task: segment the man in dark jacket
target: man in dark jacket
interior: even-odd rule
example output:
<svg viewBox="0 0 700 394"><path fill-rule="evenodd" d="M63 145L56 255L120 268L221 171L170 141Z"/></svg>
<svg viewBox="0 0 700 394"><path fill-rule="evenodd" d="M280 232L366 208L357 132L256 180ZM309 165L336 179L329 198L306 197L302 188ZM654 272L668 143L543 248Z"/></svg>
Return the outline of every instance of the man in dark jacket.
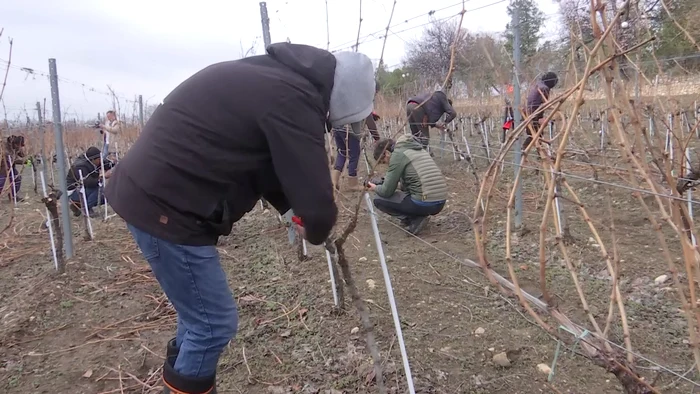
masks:
<svg viewBox="0 0 700 394"><path fill-rule="evenodd" d="M291 210L305 224L297 230L312 244L322 244L334 226L337 214L325 148L325 128L361 122L372 112L375 86L372 61L364 54L349 52L332 53L309 46L277 42L269 46L265 55L214 64L196 73L173 90L156 109L133 146L115 169L105 191L111 206L125 221L160 285L178 313L177 335L168 344L163 376L167 392L190 393L214 393L216 368L221 351L236 334L238 317L236 307L215 246L219 236L229 234L233 224L254 207L261 196L282 214Z"/></svg>
<svg viewBox="0 0 700 394"><path fill-rule="evenodd" d="M399 217L403 226L412 234L417 235L427 223L430 216L438 214L444 207L447 197L447 185L439 167L416 139L409 136L400 136L395 143L390 139L382 140L376 144L374 154L375 160L388 161L389 167L382 184L368 183L368 188L376 193L376 197L373 202L378 209L390 215Z"/></svg>
<svg viewBox="0 0 700 394"><path fill-rule="evenodd" d="M437 91L433 93L424 93L409 99L407 105L407 112L408 120L413 136L417 138L426 150L429 145L430 138L429 131L429 127L434 127L444 131L446 127L457 115L451 102L443 91ZM446 114L444 121L440 122L441 117ZM424 104L419 107L422 102Z"/></svg>
<svg viewBox="0 0 700 394"><path fill-rule="evenodd" d="M558 77L556 73L552 72L546 72L536 84L532 87L528 93L527 99L526 116L529 116L537 111L544 102L546 102L549 98L551 90L558 84ZM540 127L540 120L544 117L544 113L542 112L534 116L534 118L526 130L528 136L525 141L523 148L524 149L528 147L532 140L532 132L536 133Z"/></svg>
<svg viewBox="0 0 700 394"><path fill-rule="evenodd" d="M104 203L104 198L101 194L100 187L101 189L101 150L95 147L89 147L83 155L77 157L69 169L66 180L71 202L70 206L75 216L80 216L82 212L82 198L80 190L80 185L81 173L83 178L83 185L87 202L87 210L90 216L94 216L93 212L93 208ZM111 162L105 160L105 178L109 178L111 174L109 170L111 167Z"/></svg>

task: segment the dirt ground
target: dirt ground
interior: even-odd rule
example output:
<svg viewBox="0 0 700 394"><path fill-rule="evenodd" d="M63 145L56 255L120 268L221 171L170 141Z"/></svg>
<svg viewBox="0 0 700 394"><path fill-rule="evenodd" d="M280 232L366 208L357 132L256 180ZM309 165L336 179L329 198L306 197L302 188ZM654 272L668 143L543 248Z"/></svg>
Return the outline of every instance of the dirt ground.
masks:
<svg viewBox="0 0 700 394"><path fill-rule="evenodd" d="M0 204L0 229L13 217L10 227L0 235L0 391L8 393L157 393L166 341L174 335L175 315L119 217L93 221L95 240L83 241L83 220L72 218L76 249L64 275L55 275L47 231L41 227L44 208L32 188L31 176L25 170L24 201L15 208L5 198ZM514 298L505 297L493 288L481 272L461 264L464 258L477 259L471 218L478 189L465 161L454 162L451 154L436 155L448 181L451 196L446 207L417 239L402 231L393 220L380 214L379 227L417 393L622 393L616 378L574 351L561 350L551 384L537 364L552 365L558 342L535 324ZM256 208L235 225L231 236L222 239L219 247L222 263L239 306L240 319L238 336L223 353L218 374L218 390L223 393L376 393L370 360L357 314L347 299L346 314L335 314L325 253L320 247L308 246L309 260L300 261L275 213ZM693 365L684 318L669 283L656 285L653 280L667 271L654 232L630 191L580 179L569 179L607 242L612 238L607 226L614 220L621 271L621 283L635 351L655 363L636 358L637 370L663 393L691 393L690 384L661 369L656 363L682 375ZM362 209L358 227L349 240L346 249L356 282L369 308L382 355L387 387L392 394L408 392L401 357L368 213ZM612 281L585 222L573 204L561 203L574 243L569 247L591 309L600 325L605 323ZM539 226L544 205L541 176L526 168L524 186L524 222L531 231L515 239L514 262L522 288L537 296ZM574 287L555 245L548 247L548 280L559 310L581 325L588 326ZM513 170L508 164L492 201L488 250L494 269L507 277L503 248L506 199ZM339 200L342 227L360 194L345 191ZM604 161L599 157L599 180L621 183L617 173L603 169ZM574 163L564 169L585 178L592 176L590 167ZM612 325L610 340L621 345L622 333L619 322ZM511 365L499 366L493 357L504 351ZM480 175L486 167L486 159L476 158ZM699 376L692 369L684 377L697 381ZM613 204L612 218L607 208L608 194ZM467 137L475 145L480 136ZM475 155L484 153L472 146Z"/></svg>

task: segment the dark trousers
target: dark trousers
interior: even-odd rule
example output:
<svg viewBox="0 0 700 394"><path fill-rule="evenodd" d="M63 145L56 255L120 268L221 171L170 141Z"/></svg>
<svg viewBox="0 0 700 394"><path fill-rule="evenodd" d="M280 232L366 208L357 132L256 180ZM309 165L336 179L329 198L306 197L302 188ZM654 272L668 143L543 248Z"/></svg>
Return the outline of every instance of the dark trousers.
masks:
<svg viewBox="0 0 700 394"><path fill-rule="evenodd" d="M445 202L432 205L420 205L413 201L410 195L404 192L397 191L389 198L384 198L379 196L375 196L373 203L376 208L389 215L409 219L413 218L430 216L438 214L443 209Z"/></svg>
<svg viewBox="0 0 700 394"><path fill-rule="evenodd" d="M104 195L98 186L93 188L85 188L86 197L88 208L87 206L88 211L98 205L104 204ZM82 195L79 188L71 194L70 199L74 202L82 206Z"/></svg>
<svg viewBox="0 0 700 394"><path fill-rule="evenodd" d="M523 150L527 148L533 140L532 135L533 133L537 133L540 127L540 119L536 119L531 122L526 128L526 132L527 136L522 146Z"/></svg>
<svg viewBox="0 0 700 394"><path fill-rule="evenodd" d="M360 140L347 132L344 127L341 129L334 129L334 139L337 146L338 154L335 161L334 168L336 170L342 172L345 166L346 160L348 161L348 175L352 177L357 176L357 170L361 151Z"/></svg>
<svg viewBox="0 0 700 394"><path fill-rule="evenodd" d="M417 108L419 103L411 102L407 104L407 115L410 128L413 136L423 145L424 149L427 149L430 139L428 120L427 114L424 107Z"/></svg>
<svg viewBox="0 0 700 394"><path fill-rule="evenodd" d="M1 192L7 183L10 198L14 199L15 196L19 191L21 187L22 177L16 169L12 169L13 173L11 175L9 172L0 174L0 190ZM14 179L14 185L12 180Z"/></svg>

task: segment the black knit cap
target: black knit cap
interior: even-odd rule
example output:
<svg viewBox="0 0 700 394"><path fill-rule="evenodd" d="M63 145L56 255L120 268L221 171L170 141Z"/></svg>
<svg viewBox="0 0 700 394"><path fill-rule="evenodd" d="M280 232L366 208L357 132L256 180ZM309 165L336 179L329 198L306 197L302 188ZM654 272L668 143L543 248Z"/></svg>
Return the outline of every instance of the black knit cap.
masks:
<svg viewBox="0 0 700 394"><path fill-rule="evenodd" d="M541 80L545 83L544 84L550 88L550 89L555 87L557 85L558 81L558 77L556 73L549 71L551 72L547 72L542 76Z"/></svg>
<svg viewBox="0 0 700 394"><path fill-rule="evenodd" d="M91 147L86 150L85 155L89 160L91 160L98 159L101 155L101 150L95 147Z"/></svg>
<svg viewBox="0 0 700 394"><path fill-rule="evenodd" d="M388 139L383 139L375 143L373 155L375 160L379 160L379 159L386 151L393 152L395 142L393 139L387 138Z"/></svg>

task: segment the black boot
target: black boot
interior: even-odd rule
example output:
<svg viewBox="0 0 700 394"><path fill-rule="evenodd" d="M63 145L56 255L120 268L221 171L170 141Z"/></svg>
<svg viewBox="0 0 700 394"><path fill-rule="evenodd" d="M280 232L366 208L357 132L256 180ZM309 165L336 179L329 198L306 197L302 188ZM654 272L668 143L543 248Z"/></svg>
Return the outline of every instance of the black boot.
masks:
<svg viewBox="0 0 700 394"><path fill-rule="evenodd" d="M166 363L167 363L172 367L174 367L179 351L179 347L176 346L176 338L172 338L167 344L166 349Z"/></svg>
<svg viewBox="0 0 700 394"><path fill-rule="evenodd" d="M166 361L163 367L163 379L164 387L163 394L216 394L215 375L208 377L196 377L196 378L184 376L175 371L173 366L172 366Z"/></svg>
<svg viewBox="0 0 700 394"><path fill-rule="evenodd" d="M216 394L215 376L210 378L193 378L185 377L177 373L174 369L175 362L179 353L179 349L176 345L176 338L172 338L167 344L166 349L166 360L163 369L164 394Z"/></svg>
<svg viewBox="0 0 700 394"><path fill-rule="evenodd" d="M75 217L80 217L82 213L81 207L77 203L70 201L69 202L70 210L71 210Z"/></svg>
<svg viewBox="0 0 700 394"><path fill-rule="evenodd" d="M413 235L417 235L422 231L429 221L429 216L423 216L419 217L415 217L411 219L411 222L407 230Z"/></svg>

